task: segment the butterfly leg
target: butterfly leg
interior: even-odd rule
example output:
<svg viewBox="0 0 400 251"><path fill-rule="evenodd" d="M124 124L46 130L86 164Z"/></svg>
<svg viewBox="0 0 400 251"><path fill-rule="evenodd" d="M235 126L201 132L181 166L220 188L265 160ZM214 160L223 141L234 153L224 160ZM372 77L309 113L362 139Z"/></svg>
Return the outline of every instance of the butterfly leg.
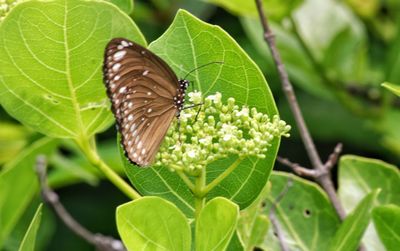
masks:
<svg viewBox="0 0 400 251"><path fill-rule="evenodd" d="M194 122L195 123L197 122L198 116L202 107L202 106L204 103L205 102L200 102L202 103L194 104L190 105L182 108L182 110L193 108L199 106L200 106L196 114Z"/></svg>

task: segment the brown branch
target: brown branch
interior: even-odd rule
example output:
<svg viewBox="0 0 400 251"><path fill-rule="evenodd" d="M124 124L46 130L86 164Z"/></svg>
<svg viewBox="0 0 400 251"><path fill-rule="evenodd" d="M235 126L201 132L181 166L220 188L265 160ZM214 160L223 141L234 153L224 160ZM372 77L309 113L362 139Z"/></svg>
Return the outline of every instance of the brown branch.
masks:
<svg viewBox="0 0 400 251"><path fill-rule="evenodd" d="M287 166L293 170L294 172L300 176L308 177L316 179L315 178L321 175L316 171L316 170L303 167L296 163L291 162L289 159L278 156L277 159L277 161L283 165Z"/></svg>
<svg viewBox="0 0 400 251"><path fill-rule="evenodd" d="M315 179L327 193L336 211L342 220L345 216L345 212L338 198L333 184L331 178L330 171L325 164L323 164L305 122L301 111L292 85L290 82L289 77L282 62L282 60L276 45L274 36L270 28L263 8L263 4L261 0L256 0L257 9L264 32L264 38L270 49L274 61L276 65L283 89L294 117L307 153L313 168L319 175Z"/></svg>
<svg viewBox="0 0 400 251"><path fill-rule="evenodd" d="M325 163L325 165L326 169L330 170L331 169L335 166L341 153L343 148L343 144L342 143L338 143L334 149L334 150L330 155Z"/></svg>
<svg viewBox="0 0 400 251"><path fill-rule="evenodd" d="M36 171L38 175L40 184L41 192L43 199L47 204L53 208L55 212L58 216L70 230L83 239L97 248L97 250L106 251L126 251L126 250L122 242L111 237L102 235L97 233L96 234L92 233L85 228L81 225L72 217L61 203L58 196L47 184L47 178L46 174L47 162L45 156L37 156L36 167Z"/></svg>

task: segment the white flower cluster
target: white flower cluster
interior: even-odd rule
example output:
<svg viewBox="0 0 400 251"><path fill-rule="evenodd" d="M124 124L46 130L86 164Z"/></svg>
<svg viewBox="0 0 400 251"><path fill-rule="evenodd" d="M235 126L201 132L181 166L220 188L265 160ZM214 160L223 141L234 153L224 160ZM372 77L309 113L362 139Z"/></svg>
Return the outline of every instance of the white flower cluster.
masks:
<svg viewBox="0 0 400 251"><path fill-rule="evenodd" d="M290 127L276 115L271 118L268 115L258 112L256 108L240 107L236 105L234 98L229 98L226 105L221 100L222 97L220 93L206 97L204 101L200 92L193 92L188 94L190 102L194 104L203 104L198 108L184 109L181 113L180 119L181 125L178 133L176 121L170 129L158 153L155 166L164 166L174 170L182 170L189 174L196 175L198 171L205 167L210 163L216 160L228 157L230 155L237 155L240 157L255 156L259 158L265 158L268 149L275 137L289 136Z"/></svg>

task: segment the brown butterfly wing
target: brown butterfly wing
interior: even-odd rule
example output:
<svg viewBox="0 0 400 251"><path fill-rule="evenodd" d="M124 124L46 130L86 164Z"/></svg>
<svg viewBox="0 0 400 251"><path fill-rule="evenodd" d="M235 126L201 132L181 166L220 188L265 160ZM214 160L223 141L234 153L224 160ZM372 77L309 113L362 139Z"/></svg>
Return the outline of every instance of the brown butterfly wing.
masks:
<svg viewBox="0 0 400 251"><path fill-rule="evenodd" d="M117 38L110 41L106 47L104 63L104 80L107 88L107 92L112 104L112 110L116 118L118 127L121 134L121 143L128 159L133 163L140 166L147 166L151 164L173 119L176 115L178 111L173 99L178 95L178 79L170 67L160 58L145 48L131 41L121 38Z"/></svg>

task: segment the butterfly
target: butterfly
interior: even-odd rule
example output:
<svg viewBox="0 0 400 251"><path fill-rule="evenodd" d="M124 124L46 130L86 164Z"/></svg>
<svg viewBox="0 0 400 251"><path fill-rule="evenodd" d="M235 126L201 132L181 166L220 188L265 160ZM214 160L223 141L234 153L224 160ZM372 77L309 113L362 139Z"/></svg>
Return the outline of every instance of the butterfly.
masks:
<svg viewBox="0 0 400 251"><path fill-rule="evenodd" d="M179 118L181 112L185 101L185 94L189 84L189 80L179 79L167 63L149 50L136 43L123 38L114 38L107 44L105 51L103 69L104 82L106 86L108 96L111 102L111 109L116 119L118 129L121 135L121 144L129 161L137 166L144 167L151 165L172 122L175 117Z"/></svg>

